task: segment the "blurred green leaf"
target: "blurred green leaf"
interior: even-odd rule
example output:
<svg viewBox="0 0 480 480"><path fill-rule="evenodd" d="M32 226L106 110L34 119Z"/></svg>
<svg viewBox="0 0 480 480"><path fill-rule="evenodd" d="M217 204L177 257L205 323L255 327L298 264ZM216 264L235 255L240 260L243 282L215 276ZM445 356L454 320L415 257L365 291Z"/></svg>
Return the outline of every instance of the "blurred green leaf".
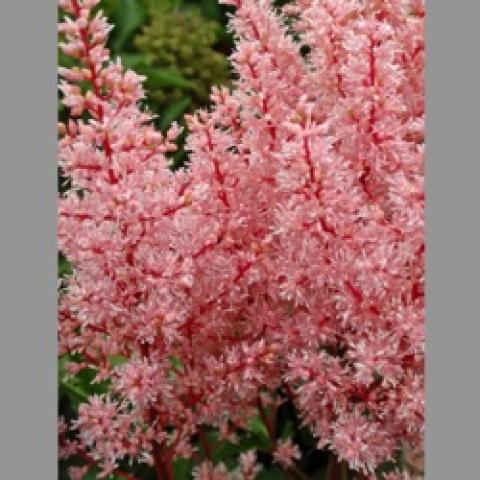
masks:
<svg viewBox="0 0 480 480"><path fill-rule="evenodd" d="M217 21L222 21L222 11L219 2L216 0L200 0L199 2L202 9L205 15L209 18L213 19Z"/></svg>
<svg viewBox="0 0 480 480"><path fill-rule="evenodd" d="M269 436L268 431L264 423L260 418L261 417L255 417L249 421L249 427L250 431L264 439L269 440Z"/></svg>
<svg viewBox="0 0 480 480"><path fill-rule="evenodd" d="M162 113L161 117L160 126L161 130L165 131L173 121L177 120L182 115L187 111L193 100L189 97L187 97L177 101L173 103L166 109Z"/></svg>
<svg viewBox="0 0 480 480"><path fill-rule="evenodd" d="M213 459L215 463L222 462L226 463L228 466L228 458L234 458L244 451L245 445L239 444L241 443L236 444L229 442L225 441L217 445L213 453Z"/></svg>
<svg viewBox="0 0 480 480"><path fill-rule="evenodd" d="M170 362L170 363L174 369L181 371L185 368L183 363L179 358L175 356L172 356L169 358Z"/></svg>
<svg viewBox="0 0 480 480"><path fill-rule="evenodd" d="M63 255L59 254L58 257L58 275L59 277L63 277L64 275L68 275L72 273L72 266L68 261Z"/></svg>
<svg viewBox="0 0 480 480"><path fill-rule="evenodd" d="M173 70L157 68L152 68L150 69L142 69L141 73L147 77L146 84L147 88L157 89L160 88L178 88L196 91L197 87L195 83L186 79L181 75Z"/></svg>
<svg viewBox="0 0 480 480"><path fill-rule="evenodd" d="M288 478L283 470L277 467L270 467L272 468L262 469L257 477L257 480L283 480Z"/></svg>
<svg viewBox="0 0 480 480"><path fill-rule="evenodd" d="M305 427L300 427L302 428L298 428L297 433L298 440L306 447L309 448L316 448L316 446L318 442L314 437L309 429Z"/></svg>
<svg viewBox="0 0 480 480"><path fill-rule="evenodd" d="M58 384L60 397L65 396L69 399L74 409L77 409L80 403L87 402L90 396L96 394L103 394L107 392L110 384L108 380L97 383L91 383L95 377L97 372L90 368L83 369L75 375L68 375L65 366L69 362L81 360L79 358L69 355L65 355L58 360Z"/></svg>
<svg viewBox="0 0 480 480"><path fill-rule="evenodd" d="M173 462L173 468L175 480L190 480L191 478L192 472L194 465L193 459L179 458Z"/></svg>
<svg viewBox="0 0 480 480"><path fill-rule="evenodd" d="M91 468L86 475L85 474L84 480L95 480L97 479L97 475L101 472L100 471L99 469L94 467L95 468Z"/></svg>
<svg viewBox="0 0 480 480"><path fill-rule="evenodd" d="M115 367L120 366L128 362L128 358L121 355L109 355L108 358L109 361L112 366Z"/></svg>
<svg viewBox="0 0 480 480"><path fill-rule="evenodd" d="M293 421L288 419L284 421L281 428L280 437L281 439L285 439L293 437L295 433L295 426Z"/></svg>
<svg viewBox="0 0 480 480"><path fill-rule="evenodd" d="M78 63L74 58L67 56L60 48L58 51L58 65L63 67L70 68L74 66Z"/></svg>
<svg viewBox="0 0 480 480"><path fill-rule="evenodd" d="M125 69L139 70L147 68L148 66L144 55L137 53L132 53L122 52L120 55L122 61L122 65L123 65Z"/></svg>
<svg viewBox="0 0 480 480"><path fill-rule="evenodd" d="M134 32L142 25L145 16L145 12L140 3L135 0L118 0L117 5L111 17L111 21L115 26L116 33L113 35L112 48L114 55L118 55Z"/></svg>
<svg viewBox="0 0 480 480"><path fill-rule="evenodd" d="M74 378L76 378L83 389L87 391L89 395L96 394L102 394L107 393L109 388L110 382L109 380L105 380L101 382L97 383L92 383L97 374L97 371L91 368L87 368L80 371Z"/></svg>
<svg viewBox="0 0 480 480"><path fill-rule="evenodd" d="M78 406L78 403L87 402L89 397L88 393L83 388L75 379L75 377L72 377L68 379L62 378L60 385L60 392L66 394L74 404Z"/></svg>

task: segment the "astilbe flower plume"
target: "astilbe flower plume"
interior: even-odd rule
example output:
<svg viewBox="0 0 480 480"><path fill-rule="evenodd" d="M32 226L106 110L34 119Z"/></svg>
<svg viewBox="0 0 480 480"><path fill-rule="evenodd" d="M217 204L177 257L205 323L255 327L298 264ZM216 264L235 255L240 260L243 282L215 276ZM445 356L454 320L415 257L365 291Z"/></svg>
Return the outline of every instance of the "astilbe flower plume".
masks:
<svg viewBox="0 0 480 480"><path fill-rule="evenodd" d="M410 0L296 0L279 12L266 0L224 0L236 8L230 24L237 41L231 60L237 76L233 90L213 89L211 109L188 117L189 170L170 171L168 159L180 130L174 126L163 136L152 128L149 116L139 109L142 78L110 61L105 42L110 28L102 15L90 13L99 0L60 0L69 17L59 27L66 37L63 52L80 60L82 67L61 70L61 89L72 120L61 126L60 163L75 187L59 200L59 247L75 267L60 299L60 353L78 353L82 359L75 369L91 367L98 371L97 379L111 378L111 392L82 404L72 428L78 435L67 440L63 426L61 455L79 454L89 462L101 462L104 476L118 469L120 460L128 458L155 464L158 478L171 478L171 459L194 454L191 436L203 433L203 425L215 427L226 437L246 423L281 391L290 398L322 447L327 447L354 470L370 475L404 444L421 448L423 432L424 294L424 67L423 2ZM195 470L196 478L226 478L248 470L252 479L258 471L254 457L247 456L236 473L206 461ZM286 464L293 464L299 452L290 441L279 444L274 458ZM112 354L127 358L123 366L112 365Z"/></svg>

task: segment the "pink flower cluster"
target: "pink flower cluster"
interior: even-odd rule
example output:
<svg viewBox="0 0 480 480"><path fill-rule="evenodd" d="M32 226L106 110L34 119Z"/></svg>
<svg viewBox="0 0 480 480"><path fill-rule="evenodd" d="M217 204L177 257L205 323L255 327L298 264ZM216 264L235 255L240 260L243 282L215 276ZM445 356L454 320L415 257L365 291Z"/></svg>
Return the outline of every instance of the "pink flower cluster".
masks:
<svg viewBox="0 0 480 480"><path fill-rule="evenodd" d="M159 478L171 478L171 459L195 454L191 437L212 425L227 439L284 391L319 441L319 448L327 447L356 470L369 474L394 454L401 444L422 445L424 418L424 12L422 0L295 0L278 13L267 0L224 0L237 8L231 22L237 47L231 58L237 79L233 91L214 89L211 109L188 117L189 168L171 172L167 153L174 151L179 129L175 125L164 135L156 131L138 103L143 99L142 78L110 60L105 44L110 28L101 13L91 14L99 0L60 0L60 5L69 16L59 27L65 38L62 51L78 60L81 66L61 70L63 99L72 119L60 125L59 162L75 186L59 200L58 246L74 266L60 302L60 353L80 353L83 361L74 368L94 367L100 379L112 379L111 393L83 403L73 428L77 432L76 451L102 464L104 476L114 471L125 457L155 464ZM300 452L288 441L278 447L274 457L284 465L292 464ZM205 463L195 472L196 478L224 478L220 467ZM258 471L253 457L243 457L244 478L253 478ZM127 360L121 367L111 360L118 354Z"/></svg>

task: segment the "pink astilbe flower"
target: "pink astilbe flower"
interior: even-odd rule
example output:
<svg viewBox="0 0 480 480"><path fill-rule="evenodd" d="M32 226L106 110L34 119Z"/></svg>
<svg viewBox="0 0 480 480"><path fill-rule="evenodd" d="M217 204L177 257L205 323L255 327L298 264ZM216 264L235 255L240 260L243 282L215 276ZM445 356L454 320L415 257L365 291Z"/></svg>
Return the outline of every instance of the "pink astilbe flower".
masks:
<svg viewBox="0 0 480 480"><path fill-rule="evenodd" d="M397 470L397 471L389 473L384 475L384 480L421 480L423 477L415 475L412 476L409 472L405 471L401 471L401 472Z"/></svg>
<svg viewBox="0 0 480 480"><path fill-rule="evenodd" d="M261 466L257 462L257 458L255 452L251 451L247 451L249 452L242 453L239 458L240 462L240 474L242 480L254 480L261 471Z"/></svg>
<svg viewBox="0 0 480 480"><path fill-rule="evenodd" d="M74 421L73 427L79 431L79 437L82 444L90 452L90 456L94 461L103 461L103 476L107 476L115 471L119 460L128 455L134 458L141 456L142 452L148 452L150 442L152 438L152 431L140 424L135 413L131 411L125 403L118 403L107 397L93 396L88 403L82 404L79 409L78 419Z"/></svg>
<svg viewBox="0 0 480 480"><path fill-rule="evenodd" d="M194 480L254 480L257 476L261 469L257 462L255 453L251 451L240 454L239 462L240 464L234 471L229 471L223 463L215 465L210 461L206 461L194 468L193 473Z"/></svg>
<svg viewBox="0 0 480 480"><path fill-rule="evenodd" d="M112 397L95 397L81 406L75 426L80 447L103 465L104 476L114 471L123 458L154 462L158 478L168 478L171 459L192 454L191 438L208 424L227 436L231 425L244 428L260 406L263 393L285 391L317 438L354 469L370 475L404 443L421 447L423 434L424 292L424 68L423 2L403 0L296 0L280 14L265 0L228 0L237 8L230 25L237 39L232 61L237 77L233 91L214 89L211 109L188 117L189 169L172 172L167 161L179 131L175 125L163 136L150 124L151 116L140 110L142 78L111 61L105 43L110 28L101 13L91 14L98 1L62 0L61 5L70 16L60 27L65 36L64 53L78 59L81 66L61 70L61 90L72 119L60 126L59 161L74 187L59 200L59 247L75 267L65 286L60 305L60 352L81 354L80 368L93 367L98 371L97 380L112 378ZM206 462L196 469L197 478L222 478L229 473ZM279 462L298 458L298 449L281 443L276 452ZM127 358L120 368L111 363L112 354ZM301 54L301 45L310 47L306 56ZM79 85L85 81L91 86L86 92Z"/></svg>
<svg viewBox="0 0 480 480"><path fill-rule="evenodd" d="M301 457L301 453L297 445L293 444L292 439L288 439L283 441L278 442L273 453L274 461L281 465L287 469L291 468L294 464L294 460L299 460Z"/></svg>
<svg viewBox="0 0 480 480"><path fill-rule="evenodd" d="M231 476L223 463L215 466L210 461L205 461L195 468L193 472L193 480L231 480Z"/></svg>

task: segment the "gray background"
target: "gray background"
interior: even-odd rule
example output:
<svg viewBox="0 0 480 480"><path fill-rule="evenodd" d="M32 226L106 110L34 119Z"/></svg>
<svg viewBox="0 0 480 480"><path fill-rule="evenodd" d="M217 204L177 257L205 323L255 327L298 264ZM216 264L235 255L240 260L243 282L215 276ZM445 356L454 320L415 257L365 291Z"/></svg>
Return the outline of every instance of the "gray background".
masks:
<svg viewBox="0 0 480 480"><path fill-rule="evenodd" d="M480 478L480 437L479 354L480 350L479 277L480 271L479 202L480 159L478 145L480 138L479 124L480 104L479 53L480 1L450 1L428 0L427 5L427 286L427 450L426 462L427 480L475 480Z"/></svg>
<svg viewBox="0 0 480 480"><path fill-rule="evenodd" d="M0 143L2 151L0 197L0 270L2 277L0 304L2 308L0 358L0 478L7 480L56 480L56 87L56 1L2 0L0 7L0 95L1 114ZM479 188L480 170L478 153L480 101L479 54L480 2L472 0L455 1L427 0L427 7L427 330L427 480L475 480L480 478L479 448L480 416L478 360L480 331L479 299Z"/></svg>
<svg viewBox="0 0 480 480"><path fill-rule="evenodd" d="M0 4L0 147L2 151L0 167L0 270L2 278L0 292L1 319L0 372L0 480L56 480L56 412L57 408L56 369L56 121L57 110L56 95L56 1L2 0Z"/></svg>

